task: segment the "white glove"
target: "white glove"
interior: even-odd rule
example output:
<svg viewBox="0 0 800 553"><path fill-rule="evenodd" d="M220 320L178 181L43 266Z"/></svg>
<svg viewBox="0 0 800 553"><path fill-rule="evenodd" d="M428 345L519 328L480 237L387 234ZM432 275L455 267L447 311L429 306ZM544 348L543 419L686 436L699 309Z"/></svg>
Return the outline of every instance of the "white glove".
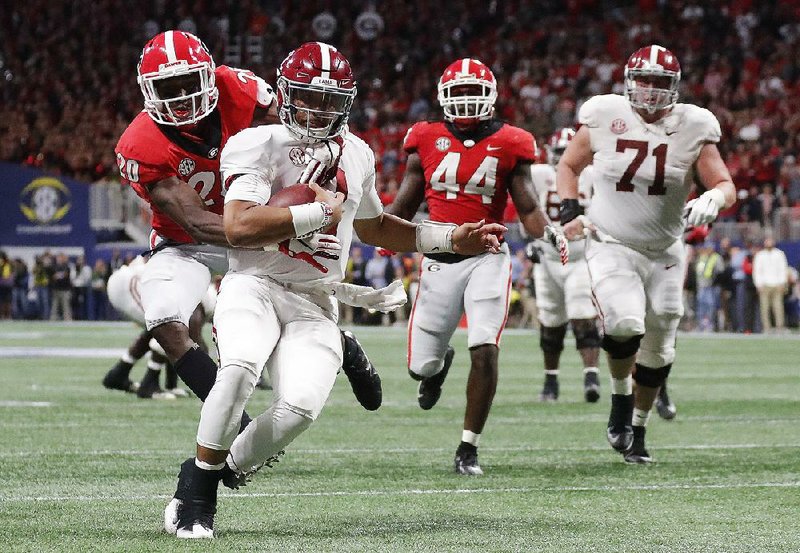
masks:
<svg viewBox="0 0 800 553"><path fill-rule="evenodd" d="M705 192L698 198L687 203L684 209L684 214L688 213L687 220L688 225L693 226L700 226L711 222L715 220L719 212L725 205L725 198L724 193L720 190L715 188Z"/></svg>
<svg viewBox="0 0 800 553"><path fill-rule="evenodd" d="M356 307L360 307L387 313L396 310L407 302L407 296L400 280L395 280L386 287L378 289L346 283L326 283L323 287L329 294L337 298L341 302Z"/></svg>
<svg viewBox="0 0 800 553"><path fill-rule="evenodd" d="M547 225L544 230L544 239L548 240L551 244L559 253L562 265L566 265L569 260L569 246L568 241L561 229L552 225Z"/></svg>
<svg viewBox="0 0 800 553"><path fill-rule="evenodd" d="M327 170L331 168L337 163L341 153L341 149L338 143L330 140L322 142L311 147L306 148L305 154L308 161L306 166L300 177L299 182L305 184L311 183L324 184L318 181Z"/></svg>
<svg viewBox="0 0 800 553"><path fill-rule="evenodd" d="M340 240L334 235L319 233L315 233L310 236L302 239L298 238L293 241L298 243L312 254L331 259L339 259L341 248Z"/></svg>

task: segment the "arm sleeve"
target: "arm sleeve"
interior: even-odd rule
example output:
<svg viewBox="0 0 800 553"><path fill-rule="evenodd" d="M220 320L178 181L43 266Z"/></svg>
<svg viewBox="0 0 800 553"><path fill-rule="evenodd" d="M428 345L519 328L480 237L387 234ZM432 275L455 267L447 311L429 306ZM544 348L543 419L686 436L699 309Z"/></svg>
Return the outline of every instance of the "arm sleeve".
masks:
<svg viewBox="0 0 800 553"><path fill-rule="evenodd" d="M715 116L708 110L703 108L697 108L697 127L701 142L714 143L718 143L721 138L721 130L719 122Z"/></svg>
<svg viewBox="0 0 800 553"><path fill-rule="evenodd" d="M597 113L600 101L599 97L595 96L586 101L580 108L578 115L578 122L582 125L586 125L591 128L597 128L599 125L599 119Z"/></svg>
<svg viewBox="0 0 800 553"><path fill-rule="evenodd" d="M275 98L274 92L271 86L262 79L262 78L255 76L255 80L257 89L257 102L260 108L267 108L274 102Z"/></svg>
<svg viewBox="0 0 800 553"><path fill-rule="evenodd" d="M424 123L416 123L408 130L405 136L403 143L403 150L407 153L413 153L417 151L419 144L419 136L422 124Z"/></svg>
<svg viewBox="0 0 800 553"><path fill-rule="evenodd" d="M382 204L376 190L376 181L375 162L374 155L371 149L367 148L366 153L366 159L367 169L365 177L362 183L363 194L355 215L355 219L369 219L377 217L383 212Z"/></svg>
<svg viewBox="0 0 800 553"><path fill-rule="evenodd" d="M225 197L225 203L235 200L240 200L254 202L264 206L268 202L271 195L271 187L264 179L257 175L251 174L238 175L229 185L227 193Z"/></svg>
<svg viewBox="0 0 800 553"><path fill-rule="evenodd" d="M247 199L251 201L260 201L255 199L237 197L233 198L229 197L229 188L244 175L251 175L256 178L244 180L250 187L258 185L267 189L267 196L262 200L264 204L270 197L270 186L273 179L273 170L268 145L270 135L267 127L257 127L243 130L229 139L221 154L220 163L220 172L227 203L230 199ZM252 194L254 191L247 192L248 188L243 185L237 187L237 194ZM259 193L259 197L263 199L263 194Z"/></svg>

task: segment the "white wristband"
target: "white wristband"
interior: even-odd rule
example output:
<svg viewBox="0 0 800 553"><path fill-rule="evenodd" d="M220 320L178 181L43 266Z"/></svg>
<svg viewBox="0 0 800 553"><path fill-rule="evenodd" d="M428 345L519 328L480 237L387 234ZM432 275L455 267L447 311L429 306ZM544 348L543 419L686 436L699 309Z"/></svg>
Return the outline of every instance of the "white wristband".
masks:
<svg viewBox="0 0 800 553"><path fill-rule="evenodd" d="M424 221L416 226L416 241L417 251L424 253L453 253L452 235L457 225L450 223L442 223L430 221Z"/></svg>
<svg viewBox="0 0 800 553"><path fill-rule="evenodd" d="M720 209L724 208L726 203L725 196L723 191L717 188L710 189L706 193L715 203Z"/></svg>
<svg viewBox="0 0 800 553"><path fill-rule="evenodd" d="M296 237L301 238L306 237L326 227L331 223L333 212L332 208L326 204L321 202L314 202L289 207L291 214Z"/></svg>

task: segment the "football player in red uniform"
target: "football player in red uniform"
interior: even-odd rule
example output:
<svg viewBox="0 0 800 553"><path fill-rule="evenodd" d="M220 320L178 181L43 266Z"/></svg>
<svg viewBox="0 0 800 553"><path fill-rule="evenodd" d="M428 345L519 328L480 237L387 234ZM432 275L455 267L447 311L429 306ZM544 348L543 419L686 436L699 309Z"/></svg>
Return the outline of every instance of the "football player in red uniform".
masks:
<svg viewBox="0 0 800 553"><path fill-rule="evenodd" d="M470 222L500 223L510 193L522 223L529 234L538 237L543 235L546 220L534 197L530 166L535 161L536 143L530 133L494 118L494 104L497 97L496 81L489 67L475 59L463 58L447 67L438 84L438 99L444 113L444 122L418 122L408 131L403 148L409 154L406 171L396 200L386 211L406 219L412 219L423 199L427 202L430 219L436 222L460 224ZM483 474L477 458L477 447L496 389L500 337L507 318L510 284L510 255L508 245L504 243L500 255L467 255L426 253L421 266L419 287L409 323L408 367L411 377L420 381L418 400L421 409L431 409L440 398L442 385L453 361L454 351L448 344L464 312L467 317L471 367L467 387L467 401L461 442L455 454L455 469L458 474L473 475Z"/></svg>
<svg viewBox="0 0 800 553"><path fill-rule="evenodd" d="M146 327L162 346L178 374L202 401L206 398L216 378L217 364L193 341L188 329L189 318L208 288L212 272L223 273L227 270L227 250L229 246L222 225L224 186L220 176L220 153L229 137L252 125L278 122L272 89L266 82L247 70L216 66L206 46L194 34L178 31L167 31L156 36L145 45L138 67L138 82L144 96L144 109L125 130L116 147L116 157L122 177L152 208L151 258L142 276L141 298L145 313ZM368 409L377 409L381 398L380 379L353 335L344 332L345 371L360 402ZM140 389L158 388L157 380L142 381ZM120 382L127 382L128 374L114 374Z"/></svg>

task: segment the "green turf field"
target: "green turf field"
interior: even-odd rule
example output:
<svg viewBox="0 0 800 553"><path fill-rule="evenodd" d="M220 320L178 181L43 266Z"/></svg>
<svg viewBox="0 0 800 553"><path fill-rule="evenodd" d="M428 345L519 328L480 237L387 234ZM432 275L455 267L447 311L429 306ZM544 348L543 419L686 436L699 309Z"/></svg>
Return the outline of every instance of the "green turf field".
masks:
<svg viewBox="0 0 800 553"><path fill-rule="evenodd" d="M103 389L99 380L115 360L90 348L123 348L135 332L130 325L4 324L0 325L0 545L3 551L321 551L610 552L798 552L800 547L800 343L797 338L682 337L670 385L679 413L672 423L652 418L648 434L654 466L628 466L605 443L608 396L607 372L603 370L603 399L596 405L583 404L577 355L570 344L564 355L561 402L545 405L535 402L543 378L537 338L516 331L504 337L498 394L479 450L484 477L461 477L452 472L452 456L460 438L467 367L464 334L453 339L458 352L438 406L426 413L416 405L416 385L405 373L405 335L401 329L357 329L358 335L384 378L384 405L374 414L362 410L342 374L320 419L291 446L280 465L258 474L252 483L238 492L221 491L214 543L183 543L161 532L162 509L173 491L179 463L192 453L199 408L197 399L155 402ZM264 408L270 393L257 390L248 408L252 415ZM43 346L60 347L59 357L47 357ZM137 379L145 367L134 368Z"/></svg>

